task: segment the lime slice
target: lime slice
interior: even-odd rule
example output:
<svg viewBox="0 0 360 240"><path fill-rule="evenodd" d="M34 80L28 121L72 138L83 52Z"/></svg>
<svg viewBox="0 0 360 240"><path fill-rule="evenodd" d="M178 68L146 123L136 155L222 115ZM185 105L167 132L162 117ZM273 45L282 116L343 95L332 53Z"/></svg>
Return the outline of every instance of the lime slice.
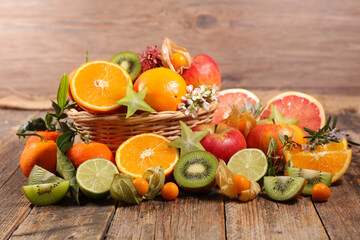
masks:
<svg viewBox="0 0 360 240"><path fill-rule="evenodd" d="M95 159L90 159L84 162L78 167L76 175L76 179L82 192L87 196L94 199L100 199L104 198L109 194L110 188L114 175L119 173L119 172L115 164L110 161L106 159L98 158L93 158Z"/></svg>
<svg viewBox="0 0 360 240"><path fill-rule="evenodd" d="M265 174L267 170L268 166L267 159L265 155L261 150L253 148L250 148L241 150L233 155L230 159L228 163L228 168L236 175L240 174L246 176L250 180L257 181L261 179Z"/></svg>

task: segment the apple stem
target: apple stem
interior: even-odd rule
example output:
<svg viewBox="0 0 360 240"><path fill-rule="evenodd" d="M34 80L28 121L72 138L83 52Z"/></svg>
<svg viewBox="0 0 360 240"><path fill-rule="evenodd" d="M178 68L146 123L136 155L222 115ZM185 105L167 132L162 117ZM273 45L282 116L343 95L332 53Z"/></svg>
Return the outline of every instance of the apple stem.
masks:
<svg viewBox="0 0 360 240"><path fill-rule="evenodd" d="M218 124L216 122L214 129L214 133L218 132L217 131Z"/></svg>
<svg viewBox="0 0 360 240"><path fill-rule="evenodd" d="M274 117L273 119L272 117L272 121L275 126L276 124Z"/></svg>

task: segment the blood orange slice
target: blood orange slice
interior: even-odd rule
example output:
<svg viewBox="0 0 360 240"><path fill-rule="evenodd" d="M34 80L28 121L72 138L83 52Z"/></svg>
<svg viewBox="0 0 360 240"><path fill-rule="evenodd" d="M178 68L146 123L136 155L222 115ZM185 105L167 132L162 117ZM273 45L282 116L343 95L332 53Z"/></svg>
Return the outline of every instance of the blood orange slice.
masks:
<svg viewBox="0 0 360 240"><path fill-rule="evenodd" d="M325 113L323 108L321 104L313 97L307 94L299 92L290 91L282 93L274 97L268 101L266 107L260 116L260 119L266 119L269 117L271 110L271 104L285 117L295 119L299 119L299 123L295 124L302 128L305 127L316 131L324 125L326 121L325 117Z"/></svg>
<svg viewBox="0 0 360 240"><path fill-rule="evenodd" d="M242 89L238 88L236 89L228 89L220 91L218 99L219 99L219 105L216 111L215 112L214 122L219 122L224 119L228 117L231 110L231 105L234 104L238 106L240 108L244 106L244 101L245 99L253 103L258 103L259 101L258 97L253 93L245 89Z"/></svg>

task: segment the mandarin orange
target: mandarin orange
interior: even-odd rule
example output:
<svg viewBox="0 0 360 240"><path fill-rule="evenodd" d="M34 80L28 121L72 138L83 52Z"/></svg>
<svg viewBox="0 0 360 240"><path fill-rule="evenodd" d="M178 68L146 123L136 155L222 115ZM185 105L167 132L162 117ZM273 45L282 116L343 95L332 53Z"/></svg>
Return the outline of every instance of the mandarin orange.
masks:
<svg viewBox="0 0 360 240"><path fill-rule="evenodd" d="M178 104L184 101L180 98L187 94L186 88L187 86L185 80L177 73L167 68L155 68L144 72L139 76L134 85L134 90L138 92L146 88L147 90L145 98L145 102L149 104L151 107L157 111L176 111L178 108Z"/></svg>
<svg viewBox="0 0 360 240"><path fill-rule="evenodd" d="M55 142L56 142L57 138L62 134L60 132L50 131L37 131L36 134L41 135L44 139L46 141L51 140ZM43 140L41 138L35 135L33 136L29 136L26 140L24 147L25 148L29 147L32 143Z"/></svg>
<svg viewBox="0 0 360 240"><path fill-rule="evenodd" d="M70 160L73 164L76 169L80 166L79 165L87 160L95 158L103 158L115 163L114 156L110 149L109 150L108 146L102 143L94 142L90 142L92 143L79 143L74 145L67 151L66 155Z"/></svg>
<svg viewBox="0 0 360 240"><path fill-rule="evenodd" d="M56 174L57 152L57 146L55 142L51 140L47 141L36 141L24 149L20 158L20 167L24 175L28 177L33 167L37 165L55 174Z"/></svg>

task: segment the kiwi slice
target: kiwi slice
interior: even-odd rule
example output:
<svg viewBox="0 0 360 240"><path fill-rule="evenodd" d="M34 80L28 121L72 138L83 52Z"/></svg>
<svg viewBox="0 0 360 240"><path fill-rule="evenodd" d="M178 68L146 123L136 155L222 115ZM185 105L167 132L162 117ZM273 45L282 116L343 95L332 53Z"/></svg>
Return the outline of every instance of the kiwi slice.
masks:
<svg viewBox="0 0 360 240"><path fill-rule="evenodd" d="M139 74L141 70L141 66L139 58L137 54L133 52L127 51L123 52L120 52L114 55L110 60L110 61L118 64L124 68L129 74L132 80L134 81Z"/></svg>
<svg viewBox="0 0 360 240"><path fill-rule="evenodd" d="M178 185L184 189L191 192L200 193L205 192L211 189L215 184L215 179L216 173L218 166L218 162L216 157L210 153L205 151L193 151L186 154L179 159L175 166L174 171L174 177Z"/></svg>
<svg viewBox="0 0 360 240"><path fill-rule="evenodd" d="M49 205L54 204L58 202L65 196L68 191L70 183L69 181L56 181L58 182L33 185L29 185L25 186L22 187L25 194L28 199L32 204L37 205Z"/></svg>
<svg viewBox="0 0 360 240"><path fill-rule="evenodd" d="M300 177L282 176L277 176L273 177L267 176L268 177L264 177L264 187L267 195L272 199L278 201L287 201L293 199L300 194L301 194L306 184L306 182L305 178Z"/></svg>
<svg viewBox="0 0 360 240"><path fill-rule="evenodd" d="M52 183L60 181L65 181L62 178L58 177L54 174L41 167L37 165L35 165L31 171L27 182L28 185L32 185L48 183Z"/></svg>
<svg viewBox="0 0 360 240"><path fill-rule="evenodd" d="M317 184L318 183L322 183L328 186L332 185L331 184L332 178L332 173L326 172L307 169L289 167L285 170L285 174L289 176L296 177L302 177L306 179L306 185L302 193L306 195L311 195L313 186Z"/></svg>

